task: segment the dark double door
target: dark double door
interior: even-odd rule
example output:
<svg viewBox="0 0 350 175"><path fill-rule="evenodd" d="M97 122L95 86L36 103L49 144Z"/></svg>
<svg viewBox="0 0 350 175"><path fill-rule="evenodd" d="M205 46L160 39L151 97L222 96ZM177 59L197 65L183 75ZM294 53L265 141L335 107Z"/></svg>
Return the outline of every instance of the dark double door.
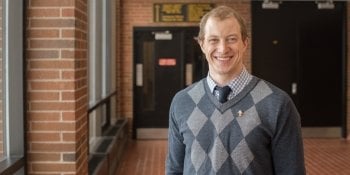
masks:
<svg viewBox="0 0 350 175"><path fill-rule="evenodd" d="M278 9L261 9L261 2L252 2L252 69L254 74L271 82L287 92L292 98L296 104L301 116L302 127L338 127L343 129L343 137L346 133L345 96L345 48L346 44L345 9L345 3L337 2L334 9L318 9L316 2L286 2L284 1Z"/></svg>
<svg viewBox="0 0 350 175"><path fill-rule="evenodd" d="M194 38L198 33L198 27L136 27L133 34L134 40L133 51L134 49L134 127L134 137L136 137L137 130L141 128L167 128L170 104L173 97L177 92L193 82L202 78L207 72L207 68L199 46Z"/></svg>

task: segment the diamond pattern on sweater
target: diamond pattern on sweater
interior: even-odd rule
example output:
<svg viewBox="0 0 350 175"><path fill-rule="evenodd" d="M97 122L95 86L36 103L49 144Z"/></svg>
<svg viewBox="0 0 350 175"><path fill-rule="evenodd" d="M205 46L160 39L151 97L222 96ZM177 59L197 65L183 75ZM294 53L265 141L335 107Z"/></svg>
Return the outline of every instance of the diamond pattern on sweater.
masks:
<svg viewBox="0 0 350 175"><path fill-rule="evenodd" d="M203 85L203 81L198 82L190 91L189 89L188 93L189 95L195 103L195 104L199 104L198 103L203 96L204 96L205 92L204 86Z"/></svg>
<svg viewBox="0 0 350 175"><path fill-rule="evenodd" d="M243 173L247 168L252 161L253 161L254 157L254 156L248 146L248 145L244 138L236 147L231 154L231 158L232 158L237 168L239 169L240 173Z"/></svg>
<svg viewBox="0 0 350 175"><path fill-rule="evenodd" d="M272 91L264 81L259 81L259 82L256 86L250 93L252 97L255 104L256 104L269 95L272 94Z"/></svg>
<svg viewBox="0 0 350 175"><path fill-rule="evenodd" d="M218 171L229 156L229 155L220 138L218 137L216 137L213 147L209 154L214 171L216 172Z"/></svg>
<svg viewBox="0 0 350 175"><path fill-rule="evenodd" d="M241 117L238 117L236 118L239 125L244 136L244 137L248 135L252 130L260 124L261 124L261 121L259 116L256 110L255 106L253 106L246 111L245 111Z"/></svg>
<svg viewBox="0 0 350 175"><path fill-rule="evenodd" d="M207 108L207 104L202 104L203 98L205 95L204 83L200 82L187 92L196 105L194 109L187 120L187 125L195 137L191 146L191 162L196 172L197 173L201 172L203 168L210 168L207 163L211 164L211 169L216 173L220 172L222 167L232 160L233 166L237 167L240 173L244 173L254 159L254 156L245 139L249 134L252 131L261 124L260 118L255 106L255 104L262 100L272 93L272 91L265 82L257 84L261 90L253 89L250 93L252 101L247 105L252 105L251 107L247 106L242 106L235 110L229 109L222 112L221 113L220 108L215 108L210 110ZM222 137L222 132L227 129L231 130L234 128L235 133L230 135L230 137L234 136L234 142L227 142L225 133ZM209 135L211 138L215 138L214 142L207 143ZM233 144L234 148L233 148L227 144ZM238 113L234 112L241 111Z"/></svg>
<svg viewBox="0 0 350 175"><path fill-rule="evenodd" d="M192 152L191 150L191 160L194 167L196 171L197 173L199 169L203 163L206 157L206 153L202 148L198 142L199 141L195 140L194 141L191 148Z"/></svg>
<svg viewBox="0 0 350 175"><path fill-rule="evenodd" d="M216 109L215 110L212 115L210 120L211 120L215 127L218 134L220 134L223 129L233 120L234 120L234 117L231 111L232 110L227 110L226 112L222 114Z"/></svg>
<svg viewBox="0 0 350 175"><path fill-rule="evenodd" d="M187 124L194 135L196 137L208 119L204 113L197 107L195 107L195 108L189 117L187 121Z"/></svg>

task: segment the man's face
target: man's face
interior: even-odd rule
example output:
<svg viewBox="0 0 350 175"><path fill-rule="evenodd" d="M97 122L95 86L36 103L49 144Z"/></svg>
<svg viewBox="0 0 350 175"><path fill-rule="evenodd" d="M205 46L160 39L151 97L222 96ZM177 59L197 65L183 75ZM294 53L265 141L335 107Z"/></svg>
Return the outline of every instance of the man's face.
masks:
<svg viewBox="0 0 350 175"><path fill-rule="evenodd" d="M208 20L204 30L205 31L204 38L200 43L202 51L205 55L209 65L209 71L211 76L215 77L222 76L229 77L233 77L237 76L240 72L243 66L243 56L248 44L247 39L243 42L241 33L240 26L237 20L233 17L222 20L217 19L219 18L210 17Z"/></svg>

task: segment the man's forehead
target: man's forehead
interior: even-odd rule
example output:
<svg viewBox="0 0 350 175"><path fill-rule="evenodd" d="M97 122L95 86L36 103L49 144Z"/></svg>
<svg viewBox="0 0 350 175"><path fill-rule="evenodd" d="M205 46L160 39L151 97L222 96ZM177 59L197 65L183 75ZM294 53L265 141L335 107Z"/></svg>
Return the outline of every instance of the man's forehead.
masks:
<svg viewBox="0 0 350 175"><path fill-rule="evenodd" d="M239 24L236 19L232 17L233 18L227 18L223 20L219 19L211 18L213 19L208 19L207 23L204 29L204 32L207 37L210 36L220 36L224 34L225 35L240 35L241 31L241 28ZM219 22L219 23L226 20L231 20L233 21L225 24L224 23L224 27L220 26L221 25L217 23Z"/></svg>

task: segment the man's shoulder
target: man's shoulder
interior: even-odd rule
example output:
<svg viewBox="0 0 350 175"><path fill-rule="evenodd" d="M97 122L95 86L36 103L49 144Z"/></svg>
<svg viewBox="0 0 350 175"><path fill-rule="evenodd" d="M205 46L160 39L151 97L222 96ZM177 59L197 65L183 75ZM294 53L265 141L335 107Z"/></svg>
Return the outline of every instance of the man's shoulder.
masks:
<svg viewBox="0 0 350 175"><path fill-rule="evenodd" d="M263 94L267 95L271 95L272 98L276 98L282 100L282 99L287 100L285 99L290 100L290 97L288 93L276 85L264 79L258 78L257 77L255 78L259 80L258 81L252 91L254 91L260 95L264 95Z"/></svg>
<svg viewBox="0 0 350 175"><path fill-rule="evenodd" d="M174 97L173 100L174 101L175 99L175 101L186 98L190 95L197 93L205 93L204 83L206 82L205 79L202 79L198 81L177 92Z"/></svg>

